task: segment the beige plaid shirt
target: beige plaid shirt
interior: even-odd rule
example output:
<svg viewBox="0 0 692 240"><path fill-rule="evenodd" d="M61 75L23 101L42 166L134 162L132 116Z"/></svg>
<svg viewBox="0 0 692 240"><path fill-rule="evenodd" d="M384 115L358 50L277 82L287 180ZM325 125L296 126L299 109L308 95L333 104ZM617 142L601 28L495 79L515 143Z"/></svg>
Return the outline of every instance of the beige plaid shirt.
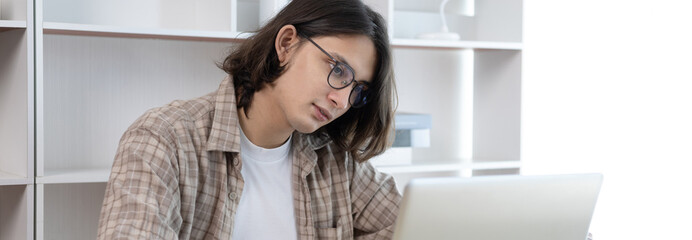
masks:
<svg viewBox="0 0 692 240"><path fill-rule="evenodd" d="M239 128L235 96L231 79L226 77L216 92L188 101L175 101L163 107L150 110L141 117L124 133L117 151L106 191L99 222L98 239L230 239L240 197L242 196L244 183L240 172L241 166ZM325 137L318 138L295 132L292 139L293 153L292 183L298 239L387 239L391 238L401 196L392 177L379 172L369 163L356 163L344 152L339 150Z"/></svg>

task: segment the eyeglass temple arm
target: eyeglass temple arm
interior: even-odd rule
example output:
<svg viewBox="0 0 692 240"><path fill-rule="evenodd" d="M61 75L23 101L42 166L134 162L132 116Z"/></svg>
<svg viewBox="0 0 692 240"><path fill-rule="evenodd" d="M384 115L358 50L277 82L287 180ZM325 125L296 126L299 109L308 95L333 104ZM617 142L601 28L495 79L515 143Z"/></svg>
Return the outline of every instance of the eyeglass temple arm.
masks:
<svg viewBox="0 0 692 240"><path fill-rule="evenodd" d="M309 37L301 33L298 33L299 36L306 39L312 43L314 45L320 50L327 55L330 59L336 63L337 62L339 62L325 50L322 48L317 44Z"/></svg>

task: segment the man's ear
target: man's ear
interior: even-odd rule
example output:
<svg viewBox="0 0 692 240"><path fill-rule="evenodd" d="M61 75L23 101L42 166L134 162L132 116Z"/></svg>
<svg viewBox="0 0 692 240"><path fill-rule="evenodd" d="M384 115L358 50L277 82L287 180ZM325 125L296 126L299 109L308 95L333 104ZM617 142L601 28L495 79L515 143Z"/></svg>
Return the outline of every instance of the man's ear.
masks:
<svg viewBox="0 0 692 240"><path fill-rule="evenodd" d="M293 46L294 46L299 42L299 38L295 26L291 25L284 25L279 31L275 40L275 47L278 58L282 66L286 64L287 61L291 56L294 52Z"/></svg>

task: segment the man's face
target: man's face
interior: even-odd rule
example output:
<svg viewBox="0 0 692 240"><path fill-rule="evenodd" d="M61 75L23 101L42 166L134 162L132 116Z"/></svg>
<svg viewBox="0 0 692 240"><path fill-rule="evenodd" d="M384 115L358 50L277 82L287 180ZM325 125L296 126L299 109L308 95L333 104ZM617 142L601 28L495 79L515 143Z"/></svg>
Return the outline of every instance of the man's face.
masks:
<svg viewBox="0 0 692 240"><path fill-rule="evenodd" d="M276 80L272 96L279 107L278 117L283 117L292 128L304 133L311 133L342 115L350 108L349 95L354 86L355 82L342 89L335 89L328 84L327 79L332 69L336 64L330 57L304 38L303 44L299 47L294 47L288 51L294 51L288 60L287 70ZM355 81L370 82L373 76L376 63L376 53L373 42L367 37L363 35L340 35L334 36L315 37L311 39L335 59L343 64L347 64L353 69Z"/></svg>

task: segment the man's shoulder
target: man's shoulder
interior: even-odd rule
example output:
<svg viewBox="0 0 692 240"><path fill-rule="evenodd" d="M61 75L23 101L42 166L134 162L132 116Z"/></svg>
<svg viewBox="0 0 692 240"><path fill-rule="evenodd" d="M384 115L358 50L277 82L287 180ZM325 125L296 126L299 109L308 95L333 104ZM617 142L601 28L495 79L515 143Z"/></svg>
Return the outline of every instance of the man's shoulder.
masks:
<svg viewBox="0 0 692 240"><path fill-rule="evenodd" d="M128 130L135 129L146 129L154 132L161 133L173 130L175 128L196 128L197 122L201 121L204 125L207 121L210 126L213 117L214 109L214 92L194 99L184 100L176 100L163 106L154 108L148 110L133 123Z"/></svg>

